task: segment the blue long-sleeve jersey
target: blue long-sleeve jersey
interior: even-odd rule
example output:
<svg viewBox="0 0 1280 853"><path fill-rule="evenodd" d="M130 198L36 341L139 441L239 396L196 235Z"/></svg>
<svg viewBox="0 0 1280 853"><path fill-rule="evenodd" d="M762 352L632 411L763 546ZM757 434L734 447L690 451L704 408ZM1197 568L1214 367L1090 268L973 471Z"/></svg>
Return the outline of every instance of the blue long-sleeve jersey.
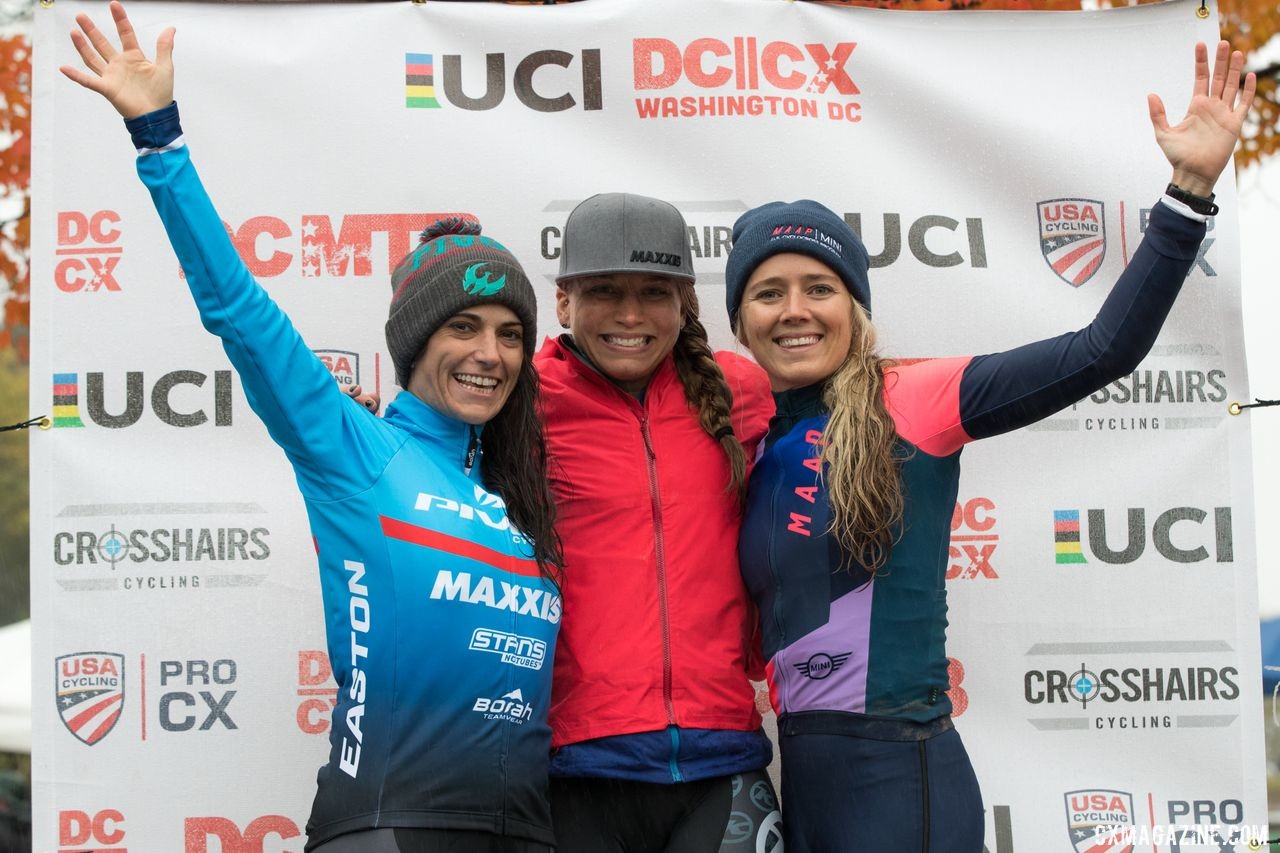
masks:
<svg viewBox="0 0 1280 853"><path fill-rule="evenodd" d="M281 311L247 272L190 162L174 105L127 122L139 152L138 171L153 198L207 330L220 337L252 407L291 462L306 508L318 555L330 661L338 689L327 762L318 773L318 789L308 827L308 849L340 834L378 827L426 827L480 830L552 843L547 785L551 664L560 616L559 590L540 574L528 541L509 521L502 500L482 487L481 464L465 465L476 428L445 417L409 393L401 393L378 419L345 396Z"/></svg>
<svg viewBox="0 0 1280 853"><path fill-rule="evenodd" d="M1133 370L1151 348L1197 253L1206 225L1156 204L1145 237L1092 323L1081 330L1000 353L891 366L885 372L884 400L896 428L905 511L887 562L874 576L844 554L827 531L832 517L818 456L829 416L822 384L775 394L776 410L763 453L753 469L739 547L742 575L760 613L771 698L777 712L833 711L925 722L949 713L945 569L964 444L1021 427L1045 417Z"/></svg>

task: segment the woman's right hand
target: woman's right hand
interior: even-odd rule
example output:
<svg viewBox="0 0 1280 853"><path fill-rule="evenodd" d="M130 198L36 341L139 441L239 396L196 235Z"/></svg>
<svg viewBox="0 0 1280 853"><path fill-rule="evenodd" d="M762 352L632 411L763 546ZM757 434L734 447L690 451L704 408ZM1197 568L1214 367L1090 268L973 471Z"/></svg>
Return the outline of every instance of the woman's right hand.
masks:
<svg viewBox="0 0 1280 853"><path fill-rule="evenodd" d="M148 60L138 45L136 34L121 3L112 0L109 6L122 47L118 51L85 13L76 16L76 20L82 31L71 31L72 42L89 72L69 66L61 66L62 73L75 82L104 96L124 118L133 118L164 107L173 101L173 70L172 57L175 29L171 27L165 29L157 39L155 62Z"/></svg>

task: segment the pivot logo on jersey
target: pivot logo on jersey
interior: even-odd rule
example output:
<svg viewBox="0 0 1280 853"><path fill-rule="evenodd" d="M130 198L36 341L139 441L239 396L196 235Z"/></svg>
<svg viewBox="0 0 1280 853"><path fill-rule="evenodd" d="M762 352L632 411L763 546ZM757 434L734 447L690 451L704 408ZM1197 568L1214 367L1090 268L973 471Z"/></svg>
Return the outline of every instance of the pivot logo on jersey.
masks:
<svg viewBox="0 0 1280 853"><path fill-rule="evenodd" d="M824 680L845 664L852 652L846 652L834 655L829 655L825 653L817 653L811 656L807 661L794 664L795 668L805 677L815 680Z"/></svg>
<svg viewBox="0 0 1280 853"><path fill-rule="evenodd" d="M224 817L200 817L186 818L184 825L184 853L211 853L211 849L223 853L266 853L265 839L270 835L282 840L298 838L301 834L296 823L283 815L265 815L252 820L242 832L236 823ZM280 849L278 842L271 844L270 850L275 851ZM209 844L210 837L218 840L212 849Z"/></svg>
<svg viewBox="0 0 1280 853"><path fill-rule="evenodd" d="M1115 833L1120 838L1124 830L1134 826L1133 800L1131 793L1104 789L1070 791L1064 794L1068 833L1074 849L1080 853L1132 853L1133 845L1120 843L1114 845L1104 842L1105 836Z"/></svg>
<svg viewBox="0 0 1280 853"><path fill-rule="evenodd" d="M642 38L633 40L634 87L637 92L677 89L686 93L683 97L641 97L634 100L640 118L685 118L699 116L774 116L861 122L861 104L852 98L862 93L848 71L856 43L844 42L829 46L817 43L799 45L782 41L761 42L756 36L732 36L728 41L704 36L682 44L663 38Z"/></svg>
<svg viewBox="0 0 1280 853"><path fill-rule="evenodd" d="M123 249L119 244L121 233L118 227L120 216L116 211L104 210L88 214L72 211L58 212L55 256L59 258L54 267L54 282L59 290L67 293L109 291L120 291L121 287L115 276L115 270L122 257Z"/></svg>
<svg viewBox="0 0 1280 853"><path fill-rule="evenodd" d="M473 496L474 504L468 504L452 499L424 493L418 493L414 506L415 510L426 512L443 512L456 513L461 520L480 524L494 530L509 532L514 543L519 544L528 544L528 539L512 526L505 510L505 505L500 496L487 491L480 486L475 486Z"/></svg>
<svg viewBox="0 0 1280 853"><path fill-rule="evenodd" d="M1106 234L1104 224L1104 205L1100 201L1077 198L1060 198L1039 202L1037 206L1041 251L1048 265L1058 277L1074 287L1078 287L1088 281L1101 266L1106 253Z"/></svg>
<svg viewBox="0 0 1280 853"><path fill-rule="evenodd" d="M297 694L299 702L296 712L296 719L299 730L308 734L322 734L329 731L331 711L337 704L337 688L333 684L331 668L327 652L319 650L303 650L298 652L298 681Z"/></svg>
<svg viewBox="0 0 1280 853"><path fill-rule="evenodd" d="M487 720L499 720L520 725L532 718L533 709L531 703L526 703L521 690L517 688L497 699L477 698L473 706L473 711L483 714Z"/></svg>
<svg viewBox="0 0 1280 853"><path fill-rule="evenodd" d="M956 503L953 513L949 551L950 562L945 575L947 580L984 578L996 580L999 576L991 562L1000 538L995 531L994 503L983 496Z"/></svg>
<svg viewBox="0 0 1280 853"><path fill-rule="evenodd" d="M361 384L360 377L360 361L359 354L351 351L327 349L316 349L312 351L326 367L340 386L347 388Z"/></svg>
<svg viewBox="0 0 1280 853"><path fill-rule="evenodd" d="M495 279L487 272L482 274L479 270L486 265L485 261L470 266L465 270L463 282L463 290L473 296L488 296L499 292L505 286L506 278L504 274Z"/></svg>
<svg viewBox="0 0 1280 853"><path fill-rule="evenodd" d="M86 853L86 847L94 853L127 853L127 848L122 846L126 833L123 828L124 816L119 810L105 809L91 814L81 810L62 810L58 812L58 853Z"/></svg>
<svg viewBox="0 0 1280 853"><path fill-rule="evenodd" d="M69 732L82 742L90 746L95 745L110 733L120 718L124 701L124 658L121 654L102 652L86 652L60 656L55 661L55 698L60 718Z"/></svg>
<svg viewBox="0 0 1280 853"><path fill-rule="evenodd" d="M499 654L504 663L535 670L541 670L546 656L546 643L538 639L492 629L477 628L473 632L469 645L470 650Z"/></svg>
<svg viewBox="0 0 1280 853"><path fill-rule="evenodd" d="M406 107L412 109L442 109L441 97L451 106L470 111L488 111L504 103L508 84L508 56L503 53L486 53L483 66L474 60L467 63L471 76L463 70L464 58L461 54L442 54L437 62L434 53L405 53L405 85ZM563 112L581 104L583 111L597 111L603 109L600 49L584 49L578 54L546 48L514 60L514 68L510 77L512 90L520 104L529 109L545 113Z"/></svg>
<svg viewBox="0 0 1280 853"><path fill-rule="evenodd" d="M82 416L98 426L113 429L122 429L138 424L147 408L165 425L182 428L196 427L209 423L211 409L213 426L232 426L232 371L226 370L214 371L212 389L205 389L208 374L190 370L179 370L163 374L155 380L148 393L144 372L126 371L122 389L118 381L108 381L104 372L85 373L85 407L80 406L80 385L77 373L53 373L53 407L55 427L85 427Z"/></svg>
<svg viewBox="0 0 1280 853"><path fill-rule="evenodd" d="M1108 537L1108 515L1106 509L1087 510L1087 535L1084 539L1079 510L1055 510L1053 516L1055 547L1055 562L1060 565L1088 563L1082 547L1086 541L1090 552L1100 562L1116 565L1132 564L1144 556L1149 541L1159 558L1179 564L1199 563L1211 559L1218 564L1234 562L1232 515L1230 507L1214 507L1212 521L1207 510L1183 506L1165 510L1155 517L1148 536L1146 509L1129 507L1126 514L1126 531L1122 546L1118 547Z"/></svg>

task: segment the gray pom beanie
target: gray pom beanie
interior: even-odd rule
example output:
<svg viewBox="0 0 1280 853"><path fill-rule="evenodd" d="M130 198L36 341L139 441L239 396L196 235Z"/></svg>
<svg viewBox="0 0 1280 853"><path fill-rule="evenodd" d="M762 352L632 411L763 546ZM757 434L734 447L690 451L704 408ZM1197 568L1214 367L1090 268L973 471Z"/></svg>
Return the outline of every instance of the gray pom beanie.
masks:
<svg viewBox="0 0 1280 853"><path fill-rule="evenodd" d="M868 277L869 257L862 241L842 218L820 203L806 199L789 203L773 202L751 209L739 217L732 229L732 248L726 264L726 302L731 328L736 330L738 314L747 281L758 266L774 254L797 253L809 256L831 268L841 279L855 300L870 313L870 293Z"/></svg>
<svg viewBox="0 0 1280 853"><path fill-rule="evenodd" d="M526 358L531 358L536 339L536 300L530 281L515 257L497 241L481 235L480 223L457 216L437 221L422 232L419 245L401 260L392 273L393 294L385 329L386 340L395 368L397 384L407 389L413 366L428 339L445 320L468 307L485 304L500 304L509 307L524 325L523 346Z"/></svg>

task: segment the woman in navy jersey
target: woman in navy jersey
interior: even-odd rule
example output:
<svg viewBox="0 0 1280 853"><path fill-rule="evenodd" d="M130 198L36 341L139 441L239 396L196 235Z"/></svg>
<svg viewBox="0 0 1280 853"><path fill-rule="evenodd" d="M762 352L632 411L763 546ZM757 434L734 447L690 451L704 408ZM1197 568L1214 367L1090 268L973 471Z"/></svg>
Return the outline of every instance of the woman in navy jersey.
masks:
<svg viewBox="0 0 1280 853"><path fill-rule="evenodd" d="M1194 95L1183 123L1169 126L1159 97L1149 96L1150 115L1158 143L1173 167L1172 183L1154 208L1143 241L1092 323L1082 330L996 354L897 365L876 355L865 247L840 216L814 201L767 204L744 213L735 225L727 272L727 307L735 332L769 375L777 410L751 478L739 549L744 579L761 615L767 671L779 722L787 853L977 853L983 848L983 811L977 780L949 716L944 572L962 448L966 443L1029 425L1132 371L1151 347L1195 258L1214 207L1211 190L1232 153L1256 87L1253 74L1242 77L1243 56L1220 43L1211 77L1206 47L1196 46Z"/></svg>

